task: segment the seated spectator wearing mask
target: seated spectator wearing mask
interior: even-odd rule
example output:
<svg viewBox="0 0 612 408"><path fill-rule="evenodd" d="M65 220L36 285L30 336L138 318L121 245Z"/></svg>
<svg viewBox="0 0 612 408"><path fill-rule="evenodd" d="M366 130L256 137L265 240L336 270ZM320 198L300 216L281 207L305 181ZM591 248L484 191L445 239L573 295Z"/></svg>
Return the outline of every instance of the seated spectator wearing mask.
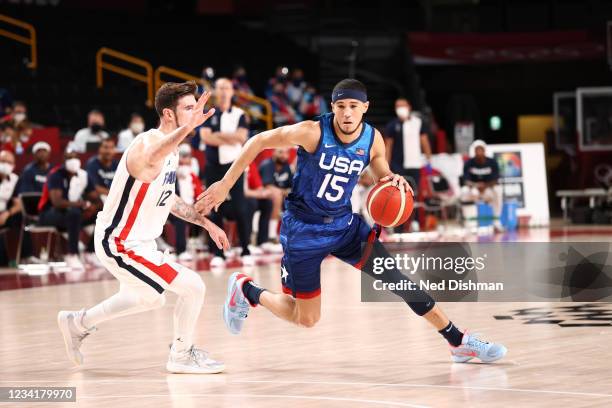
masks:
<svg viewBox="0 0 612 408"><path fill-rule="evenodd" d="M14 155L21 155L25 153L30 146L30 141L32 133L32 128L27 120L23 120L17 124L14 128L14 132L10 138L6 140L1 149L11 151Z"/></svg>
<svg viewBox="0 0 612 408"><path fill-rule="evenodd" d="M2 150L0 153L0 228L10 228L9 234L14 235L10 240L16 242L22 224L21 205L18 196L18 185L19 177L13 172L15 164L15 157L11 152ZM9 239L0 239L0 265L7 266L9 262L9 258L5 244ZM29 235L24 237L22 248L22 258L30 257L32 253L32 248Z"/></svg>
<svg viewBox="0 0 612 408"><path fill-rule="evenodd" d="M87 143L99 143L103 140L108 138L109 134L104 130L105 122L104 116L101 111L95 109L90 111L87 118L87 127L79 130L75 135L73 145L75 152L80 153L85 153L87 149Z"/></svg>
<svg viewBox="0 0 612 408"><path fill-rule="evenodd" d="M118 152L123 153L136 136L143 132L145 127L145 123L143 118L140 114L136 113L132 113L130 118L130 122L127 128L121 131L118 135L117 147L116 148Z"/></svg>
<svg viewBox="0 0 612 408"><path fill-rule="evenodd" d="M501 211L501 200L499 195L495 188L498 183L499 177L499 168L497 162L493 159L486 156L486 143L481 140L475 140L470 147L470 152L472 152L472 157L465 162L463 173L464 185L461 189L461 202L476 202L480 201L485 202L491 205L496 219L494 224L497 229L501 229L501 225L499 218Z"/></svg>
<svg viewBox="0 0 612 408"><path fill-rule="evenodd" d="M194 171L192 152L189 145L184 143L179 146L179 165L177 172L176 194L189 205L195 204L195 198L203 192L203 186L198 176ZM193 260L192 254L187 251L186 235L188 230L191 226L183 220L178 218L170 214L170 220L174 226L176 235L175 242L176 251L178 254L178 260L188 262Z"/></svg>
<svg viewBox="0 0 612 408"><path fill-rule="evenodd" d="M275 126L282 126L296 123L301 119L297 112L291 105L286 96L284 84L278 82L273 85L271 97L270 95L269 100L272 106L273 118Z"/></svg>
<svg viewBox="0 0 612 408"><path fill-rule="evenodd" d="M322 115L328 112L327 106L323 97L317 94L316 89L312 86L308 85L305 89L302 100L299 105L299 112L303 119L304 120L314 120L318 116Z"/></svg>
<svg viewBox="0 0 612 408"><path fill-rule="evenodd" d="M86 165L86 170L89 177L102 201L103 203L107 196L118 166L119 161L115 159L116 148L114 139L109 138L102 141L98 150L98 155L90 158Z"/></svg>
<svg viewBox="0 0 612 408"><path fill-rule="evenodd" d="M264 188L270 191L270 198L273 203L273 207L270 220L269 231L269 238L276 241L279 220L284 201L291 191L293 177L293 173L289 164L289 148L277 148L274 152L272 158L263 161L259 166L259 171Z"/></svg>
<svg viewBox="0 0 612 408"><path fill-rule="evenodd" d="M298 109L298 107L303 98L304 93L307 86L302 69L297 68L292 71L291 80L287 84L285 91L289 102L294 109Z"/></svg>
<svg viewBox="0 0 612 408"><path fill-rule="evenodd" d="M102 206L97 192L86 171L81 168L81 162L73 145L69 144L66 149L63 164L52 169L49 174L38 207L40 214L40 224L55 227L68 233L68 252L64 259L68 266L75 269L85 269L79 257L79 238L82 227L94 223L95 216ZM88 246L89 253L93 253L93 235Z"/></svg>
<svg viewBox="0 0 612 408"><path fill-rule="evenodd" d="M50 144L41 141L34 144L32 148L32 152L34 156L34 160L25 167L21 174L19 185L19 193L32 192L37 192L42 193L43 187L47 180L47 176L51 168L49 161L51 150Z"/></svg>

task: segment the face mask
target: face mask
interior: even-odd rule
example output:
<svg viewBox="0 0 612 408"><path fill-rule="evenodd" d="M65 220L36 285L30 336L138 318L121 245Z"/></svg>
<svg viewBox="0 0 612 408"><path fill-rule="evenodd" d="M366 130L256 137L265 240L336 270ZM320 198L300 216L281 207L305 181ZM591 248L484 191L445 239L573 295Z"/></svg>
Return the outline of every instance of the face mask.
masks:
<svg viewBox="0 0 612 408"><path fill-rule="evenodd" d="M22 134L20 137L21 142L28 142L30 138L27 134Z"/></svg>
<svg viewBox="0 0 612 408"><path fill-rule="evenodd" d="M183 177L188 176L191 172L191 166L187 165L180 165L177 171L179 177Z"/></svg>
<svg viewBox="0 0 612 408"><path fill-rule="evenodd" d="M98 124L99 123L95 123L90 126L90 128L91 132L95 134L101 131L102 129L102 125Z"/></svg>
<svg viewBox="0 0 612 408"><path fill-rule="evenodd" d="M400 119L404 120L408 118L410 114L410 109L407 107L397 107L396 110L396 114Z"/></svg>
<svg viewBox="0 0 612 408"><path fill-rule="evenodd" d="M7 175L11 174L13 172L14 166L14 165L5 162L1 162L3 163L0 163L0 174Z"/></svg>
<svg viewBox="0 0 612 408"><path fill-rule="evenodd" d="M80 170L81 166L81 162L79 158L72 158L67 160L66 159L65 165L66 169L70 172L72 173L76 173Z"/></svg>
<svg viewBox="0 0 612 408"><path fill-rule="evenodd" d="M24 121L26 118L26 114L22 112L17 112L19 113L15 113L13 116L14 121L17 123Z"/></svg>
<svg viewBox="0 0 612 408"><path fill-rule="evenodd" d="M142 133L144 129L144 124L140 122L136 122L136 123L131 124L130 128L132 132L136 135Z"/></svg>

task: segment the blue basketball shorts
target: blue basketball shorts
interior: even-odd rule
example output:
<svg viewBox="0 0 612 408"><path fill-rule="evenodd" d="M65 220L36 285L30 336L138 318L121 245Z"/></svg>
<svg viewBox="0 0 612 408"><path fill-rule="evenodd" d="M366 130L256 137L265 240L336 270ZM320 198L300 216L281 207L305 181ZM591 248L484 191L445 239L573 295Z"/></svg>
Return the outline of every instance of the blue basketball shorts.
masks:
<svg viewBox="0 0 612 408"><path fill-rule="evenodd" d="M320 281L321 263L326 256L332 255L351 265L355 265L361 260L362 252L362 243L366 242L372 229L359 215L349 213L345 216L338 217L329 223L308 223L288 211L283 214L280 235L280 239L284 252L281 264L281 277L283 292L291 295L296 298L309 299L320 295Z"/></svg>

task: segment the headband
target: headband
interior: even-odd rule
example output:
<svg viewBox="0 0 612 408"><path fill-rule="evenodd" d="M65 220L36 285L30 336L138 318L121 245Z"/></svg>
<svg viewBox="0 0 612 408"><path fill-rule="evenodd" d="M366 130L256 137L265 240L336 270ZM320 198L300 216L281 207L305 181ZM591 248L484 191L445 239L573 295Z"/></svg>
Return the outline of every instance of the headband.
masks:
<svg viewBox="0 0 612 408"><path fill-rule="evenodd" d="M332 102L335 102L339 100L346 99L355 99L365 103L367 100L367 94L361 91L352 89L340 89L332 92Z"/></svg>

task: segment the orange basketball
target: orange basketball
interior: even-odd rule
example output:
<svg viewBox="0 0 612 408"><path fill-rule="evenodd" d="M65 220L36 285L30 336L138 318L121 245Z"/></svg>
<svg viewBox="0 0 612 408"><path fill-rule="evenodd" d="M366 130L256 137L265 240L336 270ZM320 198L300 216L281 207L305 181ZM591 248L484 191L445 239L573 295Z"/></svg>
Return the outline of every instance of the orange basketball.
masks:
<svg viewBox="0 0 612 408"><path fill-rule="evenodd" d="M405 223L411 215L413 209L414 201L412 194L402 189L401 190L394 186L391 181L378 182L375 187L370 192L366 201L366 205L369 213L376 223L386 227L394 227Z"/></svg>

